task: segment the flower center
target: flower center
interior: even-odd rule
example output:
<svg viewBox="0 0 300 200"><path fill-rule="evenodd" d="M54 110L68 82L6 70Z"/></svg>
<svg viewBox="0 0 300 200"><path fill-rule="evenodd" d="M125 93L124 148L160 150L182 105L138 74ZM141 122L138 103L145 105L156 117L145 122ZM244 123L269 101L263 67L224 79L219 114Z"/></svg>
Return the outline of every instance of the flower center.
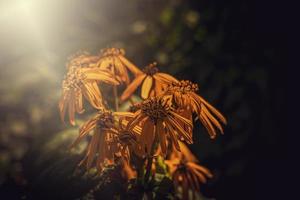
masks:
<svg viewBox="0 0 300 200"><path fill-rule="evenodd" d="M103 49L101 50L101 54L103 57L110 56L114 56L125 55L125 53L124 49L116 48L106 48L108 49Z"/></svg>
<svg viewBox="0 0 300 200"><path fill-rule="evenodd" d="M72 56L68 58L69 62L67 64L67 68L74 67L89 67L90 62L94 62L96 61L96 57L89 58L91 57L89 53L84 51L83 52L79 52Z"/></svg>
<svg viewBox="0 0 300 200"><path fill-rule="evenodd" d="M197 89L199 89L197 84L194 84L190 81L186 80L182 80L182 81L175 83L174 81L169 87L170 90L178 91L182 93L195 92L199 90Z"/></svg>
<svg viewBox="0 0 300 200"><path fill-rule="evenodd" d="M155 123L159 120L161 120L165 118L168 114L169 110L171 109L169 105L164 100L160 98L152 97L152 98L145 100L141 105L142 112L146 115Z"/></svg>
<svg viewBox="0 0 300 200"><path fill-rule="evenodd" d="M154 62L150 64L143 69L143 72L148 75L152 76L153 75L159 71L157 67L156 68L157 64L158 63Z"/></svg>
<svg viewBox="0 0 300 200"><path fill-rule="evenodd" d="M83 84L84 79L85 81L86 75L81 72L78 68L76 70L76 67L71 67L64 79L63 82L63 89L68 90L74 89L73 90L78 92Z"/></svg>

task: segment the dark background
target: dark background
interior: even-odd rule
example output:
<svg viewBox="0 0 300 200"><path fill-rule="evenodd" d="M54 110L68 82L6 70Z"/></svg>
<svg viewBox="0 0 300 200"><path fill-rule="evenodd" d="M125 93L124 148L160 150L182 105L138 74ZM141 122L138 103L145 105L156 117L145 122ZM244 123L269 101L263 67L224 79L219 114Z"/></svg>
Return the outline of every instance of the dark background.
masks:
<svg viewBox="0 0 300 200"><path fill-rule="evenodd" d="M198 156L202 163L213 171L215 177L201 188L203 195L210 198L223 199L286 199L290 194L284 190L290 184L284 180L287 174L292 175L292 171L287 171L287 141L288 137L287 120L288 113L287 90L288 57L287 28L289 24L287 6L273 1L218 0L192 0L188 1L178 0L130 0L125 2L120 0L100 1L43 1L31 0L28 4L21 1L5 1L0 3L0 79L0 193L4 199L40 199L77 198L85 194L96 182L69 177L81 155L66 153L66 147L76 134L76 130L64 126L60 123L57 107L61 81L65 72L66 58L80 50L87 50L95 55L102 48L114 46L125 48L128 58L141 67L155 60L159 63L160 70L172 74L180 79L188 79L199 84L200 94L224 113L228 120L224 135L220 135L216 140L211 141L202 126L198 123L194 134L195 144L191 146L192 151Z"/></svg>

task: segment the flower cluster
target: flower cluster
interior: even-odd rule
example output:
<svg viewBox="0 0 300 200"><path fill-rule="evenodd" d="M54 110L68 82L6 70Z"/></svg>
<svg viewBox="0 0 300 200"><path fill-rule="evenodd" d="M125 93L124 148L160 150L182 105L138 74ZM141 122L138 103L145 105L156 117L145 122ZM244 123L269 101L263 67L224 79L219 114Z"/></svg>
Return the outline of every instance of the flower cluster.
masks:
<svg viewBox="0 0 300 200"><path fill-rule="evenodd" d="M215 138L218 130L223 133L222 124L226 124L226 120L221 113L198 94L198 85L186 80L179 80L168 74L160 72L155 62L150 64L141 70L126 58L124 49L112 48L102 50L98 56L92 56L87 53L78 54L69 59L67 66L67 73L62 83L62 94L59 104L61 118L64 122L65 114L68 113L70 125L75 125L75 114L82 114L85 110L83 104L84 98L98 112L80 127L78 137L70 147L74 147L84 139L89 141L84 157L80 164L88 168L95 167L101 172L107 166L116 165L122 168L122 173L127 180L132 180L146 188L154 182L157 172L156 167L162 159L168 171L164 175L173 181L175 190L181 199L195 198L201 184L206 182L207 178L211 178L212 174L208 169L200 165L198 161L188 149L186 144L193 144L193 123L198 119L207 130L211 138ZM114 110L106 102L100 88L104 84L112 89L115 101ZM132 97L140 85L141 102L133 102ZM132 104L129 111L118 109L125 101ZM119 97L118 92L125 86L125 89ZM147 196L156 194L147 192Z"/></svg>

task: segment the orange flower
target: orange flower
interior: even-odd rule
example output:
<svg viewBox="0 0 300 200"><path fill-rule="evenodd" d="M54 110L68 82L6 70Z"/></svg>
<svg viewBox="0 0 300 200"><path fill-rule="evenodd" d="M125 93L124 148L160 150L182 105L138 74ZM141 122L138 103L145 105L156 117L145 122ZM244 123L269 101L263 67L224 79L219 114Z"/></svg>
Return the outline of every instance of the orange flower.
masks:
<svg viewBox="0 0 300 200"><path fill-rule="evenodd" d="M178 107L183 109L182 115L188 118L192 117L191 116L191 112L196 113L201 122L209 132L211 138L215 138L216 134L215 126L223 134L223 129L219 121L225 124L227 123L225 118L219 111L206 101L202 97L195 93L198 89L198 85L194 84L189 81L183 81L178 82L173 82L168 88L165 95L171 95L173 101Z"/></svg>
<svg viewBox="0 0 300 200"><path fill-rule="evenodd" d="M130 162L130 156L132 151L135 151L137 145L137 141L136 134L139 134L136 131L132 132L129 131L125 128L121 126L117 131L114 136L114 140L112 140L112 145L123 159L128 163Z"/></svg>
<svg viewBox="0 0 300 200"><path fill-rule="evenodd" d="M180 148L178 142L178 138L183 137L188 143L192 143L192 139L188 133L180 124L183 123L191 127L193 126L191 121L177 114L172 108L170 99L164 98L151 97L141 103L141 108L136 111L132 120L129 122L127 126L129 130L133 129L136 125L141 124L142 129L141 134L138 140L144 152L149 155L153 151L152 146L153 142L158 141L160 145L162 153L166 156L167 146L167 138L169 138L179 151Z"/></svg>
<svg viewBox="0 0 300 200"><path fill-rule="evenodd" d="M182 199L189 199L189 193L188 195L189 190L191 190L193 195L193 199L195 199L195 193L199 191L200 190L200 186L202 183L206 183L207 179L208 178L212 178L212 175L208 169L198 164L191 162L181 162L177 160L173 160L173 165L177 166L175 171L174 171L172 175L172 179L174 183L175 188L178 189L180 186L182 189Z"/></svg>
<svg viewBox="0 0 300 200"><path fill-rule="evenodd" d="M108 72L98 69L72 67L70 67L69 70L62 83L62 87L63 89L61 98L59 102L60 115L63 122L64 120L65 113L68 108L69 120L72 125L75 125L75 112L80 113L84 112L83 105L83 96L88 100L93 107L99 109L103 106L101 93L98 87L97 82L99 81L114 85L117 85L118 83Z"/></svg>
<svg viewBox="0 0 300 200"><path fill-rule="evenodd" d="M157 63L154 63L149 65L144 68L143 73L139 73L136 77L128 86L121 96L121 100L123 101L129 98L136 90L140 85L142 85L141 92L141 97L146 100L149 96L153 96L162 93L163 89L169 84L173 82L177 82L177 79L165 73L158 72L158 68L156 67Z"/></svg>
<svg viewBox="0 0 300 200"><path fill-rule="evenodd" d="M100 170L105 159L112 160L113 158L113 152L111 152L109 147L108 142L111 136L111 132L114 128L114 122L112 114L108 111L103 110L98 112L96 116L88 121L80 128L80 132L78 137L71 146L72 147L76 145L81 139L87 135L90 131L95 130L89 143L85 157L79 165L86 163L86 167L89 169L92 165L96 158L96 167Z"/></svg>
<svg viewBox="0 0 300 200"><path fill-rule="evenodd" d="M112 162L116 153L120 153L120 154L125 156L127 149L124 142L120 143L120 141L123 141L120 136L118 130L115 125L116 120L115 117L119 117L132 116L132 113L124 112L113 113L106 110L102 109L98 111L97 116L95 116L84 124L81 126L78 138L74 141L71 147L73 147L79 143L85 136L93 130L94 130L91 140L88 146L86 155L84 159L80 164L86 163L87 168L91 167L96 158L96 165L99 170L101 169L102 165L105 160ZM118 137L118 140L115 138Z"/></svg>
<svg viewBox="0 0 300 200"><path fill-rule="evenodd" d="M110 48L102 50L101 51L100 59L95 66L101 69L109 70L113 74L111 75L116 76L117 81L123 82L127 84L130 82L127 69L129 69L135 76L142 73L143 72L139 69L127 59L124 57L125 53L126 52L122 49L114 48Z"/></svg>
<svg viewBox="0 0 300 200"><path fill-rule="evenodd" d="M169 160L165 160L165 162L169 168L170 172L172 175L172 181L173 179L175 189L178 190L181 186L182 195L182 199L189 199L189 190L193 191L192 192L192 199L196 199L195 196L196 193L199 192L200 186L202 183L206 183L207 178L212 178L213 176L210 171L206 168L196 163L198 162L196 158L183 143L180 142L181 152L179 152L174 148Z"/></svg>

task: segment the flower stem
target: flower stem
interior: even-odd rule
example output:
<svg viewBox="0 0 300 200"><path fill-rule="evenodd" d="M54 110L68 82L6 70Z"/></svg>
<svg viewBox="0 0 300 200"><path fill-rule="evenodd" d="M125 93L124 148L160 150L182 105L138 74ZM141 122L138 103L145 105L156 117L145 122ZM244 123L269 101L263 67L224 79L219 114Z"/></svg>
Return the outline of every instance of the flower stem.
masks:
<svg viewBox="0 0 300 200"><path fill-rule="evenodd" d="M148 183L150 177L151 167L152 169L153 158L155 151L155 149L158 137L157 135L157 131L156 124L154 127L155 137L152 144L150 154L148 158L146 169L146 171L144 181L146 183Z"/></svg>
<svg viewBox="0 0 300 200"><path fill-rule="evenodd" d="M118 111L119 109L119 102L118 97L117 86L114 85L113 88L114 97L115 103L115 110Z"/></svg>

